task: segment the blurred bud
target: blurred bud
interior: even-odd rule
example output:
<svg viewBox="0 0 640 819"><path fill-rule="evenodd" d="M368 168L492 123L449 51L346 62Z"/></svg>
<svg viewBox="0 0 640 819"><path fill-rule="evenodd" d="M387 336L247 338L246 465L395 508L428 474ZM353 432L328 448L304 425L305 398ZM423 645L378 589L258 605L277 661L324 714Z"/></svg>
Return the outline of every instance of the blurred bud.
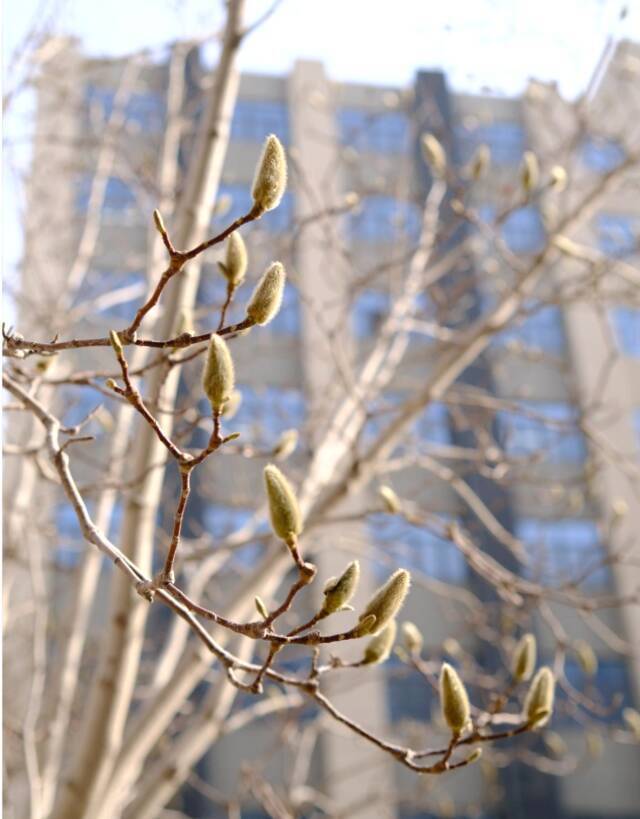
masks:
<svg viewBox="0 0 640 819"><path fill-rule="evenodd" d="M566 188L568 180L568 176L564 167L556 165L551 168L550 175L550 184L553 189L558 192L562 192Z"/></svg>
<svg viewBox="0 0 640 819"><path fill-rule="evenodd" d="M436 137L430 133L422 134L421 145L423 157L426 163L430 168L435 178L440 178L444 177L447 167L447 163L446 154L443 147Z"/></svg>
<svg viewBox="0 0 640 819"><path fill-rule="evenodd" d="M238 389L234 389L225 403L221 413L226 420L229 420L234 417L238 410L242 401L242 394Z"/></svg>
<svg viewBox="0 0 640 819"><path fill-rule="evenodd" d="M548 723L553 709L555 686L555 678L550 668L542 667L536 674L531 684L524 703L524 714L533 727L541 727Z"/></svg>
<svg viewBox="0 0 640 819"><path fill-rule="evenodd" d="M269 612L261 598L257 595L254 599L256 609L260 615L263 619L267 619L269 616Z"/></svg>
<svg viewBox="0 0 640 819"><path fill-rule="evenodd" d="M193 312L190 307L184 307L179 314L178 321L176 322L175 335L179 336L185 333L193 334L195 330Z"/></svg>
<svg viewBox="0 0 640 819"><path fill-rule="evenodd" d="M412 655L419 655L422 650L424 642L422 634L418 628L413 622L405 621L401 627L404 645L411 656Z"/></svg>
<svg viewBox="0 0 640 819"><path fill-rule="evenodd" d="M467 759L466 761L468 764L472 764L476 762L481 758L483 753L482 748L477 748L473 750L473 751Z"/></svg>
<svg viewBox="0 0 640 819"><path fill-rule="evenodd" d="M52 356L47 356L38 360L36 364L36 368L40 373L44 373L48 371L51 366L54 362L56 357L55 355L50 355Z"/></svg>
<svg viewBox="0 0 640 819"><path fill-rule="evenodd" d="M248 257L245 243L240 234L236 230L228 237L226 251L226 258L224 263L219 263L219 267L231 287L237 288L244 280L248 264Z"/></svg>
<svg viewBox="0 0 640 819"><path fill-rule="evenodd" d="M153 212L153 216L154 224L158 232L162 233L166 233L166 230L161 213L157 208Z"/></svg>
<svg viewBox="0 0 640 819"><path fill-rule="evenodd" d="M615 518L620 518L624 517L628 514L629 508L627 503L623 498L618 498L613 501L612 506L612 511Z"/></svg>
<svg viewBox="0 0 640 819"><path fill-rule="evenodd" d="M443 642L442 646L444 653L452 657L458 657L462 653L462 649L458 641L453 638L446 638Z"/></svg>
<svg viewBox="0 0 640 819"><path fill-rule="evenodd" d="M561 757L565 755L568 749L565 741L557 732L547 731L543 735L543 740L549 751L557 757Z"/></svg>
<svg viewBox="0 0 640 819"><path fill-rule="evenodd" d="M466 689L458 674L451 665L445 662L442 666L439 681L441 710L444 720L454 735L460 734L470 720L470 706Z"/></svg>
<svg viewBox="0 0 640 819"><path fill-rule="evenodd" d="M622 712L622 717L624 722L633 734L636 740L640 741L640 713L636 710L630 707L625 707Z"/></svg>
<svg viewBox="0 0 640 819"><path fill-rule="evenodd" d="M252 195L255 205L263 212L269 211L277 207L280 202L285 191L287 180L287 168L285 152L278 138L272 134L267 137L260 160L258 164L252 191Z"/></svg>
<svg viewBox="0 0 640 819"><path fill-rule="evenodd" d="M369 641L365 649L362 664L379 664L385 661L390 655L396 635L397 627L395 620L391 620L380 632Z"/></svg>
<svg viewBox="0 0 640 819"><path fill-rule="evenodd" d="M233 203L232 197L228 194L223 194L217 198L213 210L213 214L217 217L222 217L226 215L229 211Z"/></svg>
<svg viewBox="0 0 640 819"><path fill-rule="evenodd" d="M113 349L117 356L122 356L124 353L123 347L119 336L116 331L110 330L109 333L110 342Z"/></svg>
<svg viewBox="0 0 640 819"><path fill-rule="evenodd" d="M223 338L214 333L211 337L207 356L204 368L202 382L204 391L214 412L220 412L230 397L234 389L235 377L233 361L227 345Z"/></svg>
<svg viewBox="0 0 640 819"><path fill-rule="evenodd" d="M597 657L591 646L585 640L577 640L574 644L574 648L578 662L583 672L586 676L591 677L595 675L598 668L598 662Z"/></svg>
<svg viewBox="0 0 640 819"><path fill-rule="evenodd" d="M321 615L326 615L334 613L344 609L352 598L356 590L359 581L360 573L359 562L356 560L349 563L342 575L338 578L331 578L325 586L323 593L325 598L321 610Z"/></svg>
<svg viewBox="0 0 640 819"><path fill-rule="evenodd" d="M353 191L346 193L344 197L344 201L345 205L351 208L355 208L360 202L360 197L358 193Z"/></svg>
<svg viewBox="0 0 640 819"><path fill-rule="evenodd" d="M383 502L386 511L390 514L398 514L401 509L401 505L400 500L396 493L389 486L383 485L378 488L378 493Z"/></svg>
<svg viewBox="0 0 640 819"><path fill-rule="evenodd" d="M536 641L533 634L528 633L523 636L518 643L513 654L512 669L513 678L517 682L526 681L530 679L535 668L536 660Z"/></svg>
<svg viewBox="0 0 640 819"><path fill-rule="evenodd" d="M283 265L279 262L273 262L264 273L255 288L246 309L247 317L258 325L267 325L277 314L281 305L285 285L286 275Z"/></svg>
<svg viewBox="0 0 640 819"><path fill-rule="evenodd" d="M369 633L378 634L390 620L394 618L404 602L410 586L410 573L403 569L397 569L389 578L386 583L377 590L366 606L359 618L360 627L364 627L365 621L369 616L374 616L375 620L367 631L362 631L363 634Z"/></svg>
<svg viewBox="0 0 640 819"><path fill-rule="evenodd" d="M537 157L532 151L525 151L523 157L520 172L520 180L525 193L529 194L537 187L539 180L539 166Z"/></svg>
<svg viewBox="0 0 640 819"><path fill-rule="evenodd" d="M264 468L264 477L271 518L272 527L275 534L284 541L289 542L302 532L302 523L296 496L289 482L282 472L275 465L271 464Z"/></svg>
<svg viewBox="0 0 640 819"><path fill-rule="evenodd" d="M473 181L477 181L483 177L489 168L491 160L491 155L490 148L485 144L480 144L476 150L470 161L468 170L469 176Z"/></svg>
<svg viewBox="0 0 640 819"><path fill-rule="evenodd" d="M113 379L109 378L105 380L105 385L108 389L115 390L117 386L117 382Z"/></svg>
<svg viewBox="0 0 640 819"><path fill-rule="evenodd" d="M272 452L273 457L279 460L284 460L290 456L295 450L297 446L299 437L297 429L290 429L283 432L276 443Z"/></svg>

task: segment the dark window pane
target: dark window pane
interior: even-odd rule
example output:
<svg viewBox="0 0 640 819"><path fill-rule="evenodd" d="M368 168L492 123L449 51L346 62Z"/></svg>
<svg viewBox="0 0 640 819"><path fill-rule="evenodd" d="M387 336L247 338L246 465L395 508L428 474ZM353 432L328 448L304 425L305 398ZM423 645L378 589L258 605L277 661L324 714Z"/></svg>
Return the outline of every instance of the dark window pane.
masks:
<svg viewBox="0 0 640 819"><path fill-rule="evenodd" d="M337 116L340 142L344 145L352 146L359 150L384 153L400 153L406 150L408 146L409 128L408 118L403 114L398 112L371 112L364 109L350 108L341 108Z"/></svg>
<svg viewBox="0 0 640 819"><path fill-rule="evenodd" d="M231 125L231 140L262 143L269 134L275 134L283 144L288 144L290 139L288 110L285 103L277 101L240 99L236 102Z"/></svg>
<svg viewBox="0 0 640 819"><path fill-rule="evenodd" d="M490 148L492 161L498 165L518 164L525 149L525 134L521 125L516 122L503 121L505 122L495 122L473 128L462 126L455 129L455 133L458 140L459 154L462 162L468 162L474 152L480 145L485 144Z"/></svg>

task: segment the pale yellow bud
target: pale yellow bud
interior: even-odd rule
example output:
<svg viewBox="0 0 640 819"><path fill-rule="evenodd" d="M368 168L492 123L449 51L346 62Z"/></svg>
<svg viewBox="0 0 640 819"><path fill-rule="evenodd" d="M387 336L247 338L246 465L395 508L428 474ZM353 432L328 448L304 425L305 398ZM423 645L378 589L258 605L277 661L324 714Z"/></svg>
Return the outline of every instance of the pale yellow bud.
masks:
<svg viewBox="0 0 640 819"><path fill-rule="evenodd" d="M401 627L404 644L410 655L419 655L422 650L424 641L422 633L414 623L409 621L403 622Z"/></svg>
<svg viewBox="0 0 640 819"><path fill-rule="evenodd" d="M271 464L264 468L264 477L273 531L281 539L289 542L302 532L302 521L296 496L289 482L282 472L275 465Z"/></svg>
<svg viewBox="0 0 640 819"><path fill-rule="evenodd" d="M437 178L441 178L445 175L447 167L447 161L446 154L443 147L436 137L430 133L422 134L421 145L424 160L429 166L433 174Z"/></svg>
<svg viewBox="0 0 640 819"><path fill-rule="evenodd" d="M462 649L459 642L453 638L447 638L443 641L442 648L446 654L452 657L458 657L462 653Z"/></svg>
<svg viewBox="0 0 640 819"><path fill-rule="evenodd" d="M254 599L255 605L258 612L263 619L267 619L269 617L269 613L267 607L259 596L256 596Z"/></svg>
<svg viewBox="0 0 640 819"><path fill-rule="evenodd" d="M591 646L585 640L579 640L574 643L574 648L578 662L585 675L591 677L596 674L598 667L598 662L597 657Z"/></svg>
<svg viewBox="0 0 640 819"><path fill-rule="evenodd" d="M112 347L117 356L122 356L124 352L122 344L119 336L116 331L109 331L110 342Z"/></svg>
<svg viewBox="0 0 640 819"><path fill-rule="evenodd" d="M410 573L403 569L397 569L389 578L385 584L378 589L370 600L359 618L360 627L364 627L366 618L374 616L375 620L369 630L360 632L364 634L368 633L375 634L380 632L388 622L394 618L404 602L410 586Z"/></svg>
<svg viewBox="0 0 640 819"><path fill-rule="evenodd" d="M211 337L207 356L204 368L202 382L204 391L214 412L220 412L233 392L235 380L235 375L233 361L228 347L224 339L214 333Z"/></svg>
<svg viewBox="0 0 640 819"><path fill-rule="evenodd" d="M629 507L626 501L622 498L618 498L613 501L612 506L612 510L614 517L619 518L625 517L628 513Z"/></svg>
<svg viewBox="0 0 640 819"><path fill-rule="evenodd" d="M154 224L156 228L159 233L166 233L166 230L161 213L157 208L153 212L153 216Z"/></svg>
<svg viewBox="0 0 640 819"><path fill-rule="evenodd" d="M490 166L491 158L491 153L489 147L485 144L481 144L476 150L469 164L469 175L472 180L477 181L484 176Z"/></svg>
<svg viewBox="0 0 640 819"><path fill-rule="evenodd" d="M356 590L359 581L360 573L359 562L356 560L349 563L342 575L338 578L332 578L325 586L323 593L325 598L320 612L324 615L332 614L339 611L347 607Z"/></svg>
<svg viewBox="0 0 640 819"><path fill-rule="evenodd" d="M565 740L558 734L551 731L546 731L543 735L543 739L549 751L559 758L566 754L568 749Z"/></svg>
<svg viewBox="0 0 640 819"><path fill-rule="evenodd" d="M531 684L524 703L524 714L528 722L537 728L547 724L551 715L553 708L555 689L555 676L549 667L542 667L536 674Z"/></svg>
<svg viewBox="0 0 640 819"><path fill-rule="evenodd" d="M231 287L237 288L244 280L248 264L248 257L245 243L240 234L236 231L229 236L227 241L226 254L226 258L224 263L219 263L219 267Z"/></svg>
<svg viewBox="0 0 640 819"><path fill-rule="evenodd" d="M290 456L295 450L297 446L299 436L297 430L294 429L284 430L273 449L272 455L279 460L284 460Z"/></svg>
<svg viewBox="0 0 640 819"><path fill-rule="evenodd" d="M533 634L525 634L520 640L517 645L513 655L512 666L512 672L514 680L518 682L526 681L530 679L535 669L536 657L536 641Z"/></svg>
<svg viewBox="0 0 640 819"><path fill-rule="evenodd" d="M399 497L391 487L384 485L378 488L378 493L385 507L385 511L391 514L396 514L400 512L401 508L401 503Z"/></svg>
<svg viewBox="0 0 640 819"><path fill-rule="evenodd" d="M564 167L556 165L551 168L550 175L550 184L552 188L558 192L562 192L567 187L568 176Z"/></svg>
<svg viewBox="0 0 640 819"><path fill-rule="evenodd" d="M461 679L453 667L447 663L443 663L439 680L440 696L440 701L443 718L453 734L459 735L470 720L470 706L467 691Z"/></svg>
<svg viewBox="0 0 640 819"><path fill-rule="evenodd" d="M539 166L537 157L532 151L525 151L523 157L522 163L520 171L521 184L524 190L527 194L532 192L537 186L539 181Z"/></svg>
<svg viewBox="0 0 640 819"><path fill-rule="evenodd" d="M287 177L287 166L284 148L278 138L274 134L267 136L257 168L252 191L252 195L255 205L263 212L269 211L278 206L286 189Z"/></svg>
<svg viewBox="0 0 640 819"><path fill-rule="evenodd" d="M622 718L627 726L633 734L636 740L640 741L640 713L632 708L628 707L623 709L622 714Z"/></svg>
<svg viewBox="0 0 640 819"><path fill-rule="evenodd" d="M385 661L389 656L395 640L397 628L396 621L392 619L379 633L370 640L365 649L363 660L363 664L379 664Z"/></svg>
<svg viewBox="0 0 640 819"><path fill-rule="evenodd" d="M286 275L283 265L279 262L273 262L267 269L257 284L246 309L247 317L252 320L254 324L266 325L276 316L280 308L284 291Z"/></svg>
<svg viewBox="0 0 640 819"><path fill-rule="evenodd" d="M480 760L483 752L482 748L477 748L473 750L473 751L466 760L467 764L472 764Z"/></svg>

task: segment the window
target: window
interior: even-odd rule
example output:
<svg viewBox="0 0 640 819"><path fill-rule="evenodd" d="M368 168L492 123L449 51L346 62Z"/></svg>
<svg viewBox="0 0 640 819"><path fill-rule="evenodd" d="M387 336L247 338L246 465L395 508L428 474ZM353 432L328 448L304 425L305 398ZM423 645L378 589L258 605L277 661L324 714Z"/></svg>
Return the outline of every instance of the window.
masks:
<svg viewBox="0 0 640 819"><path fill-rule="evenodd" d="M583 142L580 151L580 156L583 163L590 169L600 173L606 173L613 170L621 164L625 158L625 152L621 145L613 140L597 137L590 137Z"/></svg>
<svg viewBox="0 0 640 819"><path fill-rule="evenodd" d="M620 306L612 309L610 313L618 346L623 354L635 358L640 358L640 309L636 308Z"/></svg>
<svg viewBox="0 0 640 819"><path fill-rule="evenodd" d="M204 511L203 520L203 528L216 541L224 539L243 527L254 515L254 510L238 507L222 505L207 505ZM248 569L255 566L260 556L261 546L257 543L249 543L234 552L233 561L236 566Z"/></svg>
<svg viewBox="0 0 640 819"><path fill-rule="evenodd" d="M215 230L230 224L235 220L249 212L253 206L253 202L249 186L236 184L220 184L218 199L228 196L231 201L230 208L221 216L215 216ZM293 199L291 192L286 191L278 207L264 214L255 225L273 233L282 232L290 226L293 220Z"/></svg>
<svg viewBox="0 0 640 819"><path fill-rule="evenodd" d="M118 217L129 214L136 207L136 199L133 191L128 184L118 177L109 177L106 183L102 207L103 215L109 217ZM77 181L76 194L76 209L78 213L83 214L88 210L93 178L92 174L85 174Z"/></svg>
<svg viewBox="0 0 640 819"><path fill-rule="evenodd" d="M284 102L263 100L238 99L233 114L231 126L231 140L262 143L266 136L272 133L276 135L283 144L288 144L290 140L288 111Z"/></svg>
<svg viewBox="0 0 640 819"><path fill-rule="evenodd" d="M300 430L305 421L306 407L304 397L299 390L268 387L261 389L254 389L245 385L239 385L242 396L242 400L237 413L229 423L233 429L242 432L242 439L254 440L256 436L267 445L273 445L284 431L293 428Z"/></svg>
<svg viewBox="0 0 640 819"><path fill-rule="evenodd" d="M414 204L407 202L402 202L392 197L381 195L375 195L364 198L357 212L350 215L349 220L350 232L353 238L362 241L385 242L391 241L404 234L415 238L419 235L420 223L420 216L418 208Z"/></svg>
<svg viewBox="0 0 640 819"><path fill-rule="evenodd" d="M354 334L359 339L371 338L377 334L390 311L390 298L388 293L374 290L366 290L361 293L355 301L351 314Z"/></svg>
<svg viewBox="0 0 640 819"><path fill-rule="evenodd" d="M450 445L452 441L451 431L449 424L449 415L446 405L439 402L433 402L425 409L416 423L415 428L416 433L423 439L427 441L444 445Z"/></svg>
<svg viewBox="0 0 640 819"><path fill-rule="evenodd" d="M532 558L531 573L539 575L541 580L554 583L559 583L579 578L589 571L583 582L586 587L601 589L608 585L610 575L608 567L596 565L603 559L605 553L601 544L597 528L593 521L578 519L565 519L545 521L536 519L520 519L516 525L516 535L528 548Z"/></svg>
<svg viewBox="0 0 640 819"><path fill-rule="evenodd" d="M475 150L482 144L486 144L490 148L492 161L497 165L509 165L519 163L525 148L525 134L521 124L504 120L503 122L495 122L473 128L462 126L455 129L461 161L465 163L469 161Z"/></svg>
<svg viewBox="0 0 640 819"><path fill-rule="evenodd" d="M435 700L435 693L423 675L417 671L400 662L396 656L392 655L385 664L386 679L387 708L392 723L395 724L402 720L410 720L418 722L423 725L430 720L432 710Z"/></svg>
<svg viewBox="0 0 640 819"><path fill-rule="evenodd" d="M618 259L629 257L636 252L638 245L638 233L635 221L632 217L620 214L599 214L596 218L596 227L598 238L598 247L607 256Z"/></svg>
<svg viewBox="0 0 640 819"><path fill-rule="evenodd" d="M538 307L529 305L525 311L527 316L521 324L512 326L498 336L499 344L511 340L518 340L528 347L533 347L554 354L562 354L565 348L566 340L561 310L557 306L549 305Z"/></svg>
<svg viewBox="0 0 640 819"><path fill-rule="evenodd" d="M453 584L463 584L467 576L466 562L458 550L448 541L442 539L429 530L412 526L403 520L386 514L374 514L369 517L368 522L372 540L387 554L392 553L408 567L424 573L427 577ZM388 576L388 567L381 567L380 575Z"/></svg>
<svg viewBox="0 0 640 819"><path fill-rule="evenodd" d="M131 92L126 102L124 114L127 124L133 124L146 132L160 131L164 122L165 112L164 100L160 94L152 91ZM115 89L90 84L86 86L85 99L90 119L101 125L109 119L113 111L115 96Z"/></svg>
<svg viewBox="0 0 640 819"><path fill-rule="evenodd" d="M580 463L585 459L586 451L583 437L577 426L577 414L575 408L567 404L544 402L521 402L522 413L511 411L499 411L498 416L498 424L501 443L508 455L516 457L526 457L540 452L549 463Z"/></svg>
<svg viewBox="0 0 640 819"><path fill-rule="evenodd" d="M400 153L406 150L408 146L409 128L408 118L402 113L390 111L380 112L374 112L356 108L341 108L337 115L340 142L344 145L352 146L358 150L383 153Z"/></svg>

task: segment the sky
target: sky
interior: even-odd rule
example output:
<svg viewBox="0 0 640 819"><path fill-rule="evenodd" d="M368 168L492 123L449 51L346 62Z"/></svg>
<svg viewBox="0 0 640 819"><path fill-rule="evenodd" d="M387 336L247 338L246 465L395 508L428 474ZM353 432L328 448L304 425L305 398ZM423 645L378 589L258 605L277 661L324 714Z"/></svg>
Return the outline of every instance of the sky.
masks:
<svg viewBox="0 0 640 819"><path fill-rule="evenodd" d="M451 90L516 95L522 92L529 77L558 82L561 93L572 99L585 89L607 43L623 38L640 40L640 0L401 0L281 0L272 15L243 43L239 61L241 70L278 74L288 72L297 58L322 60L331 79L389 85L408 85L417 69L444 69ZM16 68L6 69L12 55L34 24L78 37L88 55L119 55L143 48L159 49L171 40L218 32L224 17L222 0L16 0L5 4L3 19L3 62L5 90L17 77ZM5 275L16 268L21 252L19 217L20 198L19 175L28 165L28 127L34 100L27 92L19 97L10 117L5 118L5 139L14 143L5 153L3 190ZM247 0L247 19L254 22L272 7L274 0Z"/></svg>

